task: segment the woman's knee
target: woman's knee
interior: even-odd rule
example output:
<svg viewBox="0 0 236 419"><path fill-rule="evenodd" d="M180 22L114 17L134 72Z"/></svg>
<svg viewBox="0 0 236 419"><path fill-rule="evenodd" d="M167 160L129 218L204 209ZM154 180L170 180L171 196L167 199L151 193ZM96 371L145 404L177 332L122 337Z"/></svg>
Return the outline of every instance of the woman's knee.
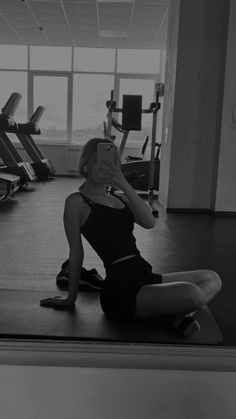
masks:
<svg viewBox="0 0 236 419"><path fill-rule="evenodd" d="M219 275L215 271L211 270L205 270L204 272L204 276L205 280L211 288L214 294L216 294L221 291L222 285L222 281Z"/></svg>
<svg viewBox="0 0 236 419"><path fill-rule="evenodd" d="M201 307L206 304L206 298L203 292L202 291L196 284L192 283L187 283L189 284L185 284L185 297L187 305L189 305L190 312L191 311L197 310Z"/></svg>

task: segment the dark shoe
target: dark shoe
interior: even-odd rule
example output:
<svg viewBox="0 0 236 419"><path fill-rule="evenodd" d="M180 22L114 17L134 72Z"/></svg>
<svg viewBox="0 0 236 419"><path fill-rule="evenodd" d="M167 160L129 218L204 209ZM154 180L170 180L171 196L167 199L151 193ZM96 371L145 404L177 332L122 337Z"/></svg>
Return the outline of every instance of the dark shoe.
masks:
<svg viewBox="0 0 236 419"><path fill-rule="evenodd" d="M185 316L176 318L173 323L174 328L178 334L182 335L184 337L190 337L196 333L200 331L200 326L199 322L189 315L185 315Z"/></svg>
<svg viewBox="0 0 236 419"><path fill-rule="evenodd" d="M104 282L103 278L99 275L96 269L94 268L90 270L86 270L86 269L82 267L79 289L81 291L101 291L101 290L103 286Z"/></svg>
<svg viewBox="0 0 236 419"><path fill-rule="evenodd" d="M67 290L68 288L69 267L69 261L67 260L62 264L61 269L56 278L56 283L58 287L59 288L63 290Z"/></svg>
<svg viewBox="0 0 236 419"><path fill-rule="evenodd" d="M79 287L79 291L100 291L102 288L104 282L103 278L99 275L96 269L86 270L86 269L82 267L80 282ZM68 289L68 285L69 269L68 261L67 261L62 264L61 270L57 276L56 281L57 287L63 290L67 290Z"/></svg>

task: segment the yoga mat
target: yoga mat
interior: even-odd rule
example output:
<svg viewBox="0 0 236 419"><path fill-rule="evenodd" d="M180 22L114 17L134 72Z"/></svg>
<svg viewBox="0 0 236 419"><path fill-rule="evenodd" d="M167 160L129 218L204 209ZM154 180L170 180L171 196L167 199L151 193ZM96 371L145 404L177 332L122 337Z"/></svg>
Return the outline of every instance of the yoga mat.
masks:
<svg viewBox="0 0 236 419"><path fill-rule="evenodd" d="M163 320L133 320L125 323L119 322L114 323L106 318L100 306L99 295L96 293L80 292L76 302L76 307L74 311L64 311L41 307L39 303L41 299L52 297L56 295L66 295L61 292L55 292L15 290L10 290L2 289L0 292L0 337L39 338L103 341L144 343L152 343L161 344L165 343L176 344L200 344L213 345L221 343L223 339L221 332L213 316L207 307L198 311L195 317L201 324L201 331L189 338L179 336L171 329L167 326Z"/></svg>

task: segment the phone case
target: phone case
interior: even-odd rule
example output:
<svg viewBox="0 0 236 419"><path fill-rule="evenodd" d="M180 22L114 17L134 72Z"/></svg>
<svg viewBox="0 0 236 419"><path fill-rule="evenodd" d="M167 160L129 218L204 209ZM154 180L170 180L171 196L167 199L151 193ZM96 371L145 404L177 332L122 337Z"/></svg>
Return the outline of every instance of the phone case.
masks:
<svg viewBox="0 0 236 419"><path fill-rule="evenodd" d="M113 144L104 143L101 143L97 144L97 161L105 160L113 163L114 165L115 163L115 148Z"/></svg>

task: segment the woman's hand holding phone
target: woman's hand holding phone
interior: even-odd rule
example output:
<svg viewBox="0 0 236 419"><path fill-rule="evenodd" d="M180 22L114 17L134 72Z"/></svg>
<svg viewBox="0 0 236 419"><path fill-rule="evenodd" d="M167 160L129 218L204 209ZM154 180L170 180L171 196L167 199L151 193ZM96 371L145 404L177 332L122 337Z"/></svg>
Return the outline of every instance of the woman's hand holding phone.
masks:
<svg viewBox="0 0 236 419"><path fill-rule="evenodd" d="M99 170L103 176L104 175L107 178L109 182L112 186L121 188L122 190L122 186L127 182L121 170L121 166L119 153L115 148L114 150L114 162L110 160L102 159L100 161L99 166Z"/></svg>

